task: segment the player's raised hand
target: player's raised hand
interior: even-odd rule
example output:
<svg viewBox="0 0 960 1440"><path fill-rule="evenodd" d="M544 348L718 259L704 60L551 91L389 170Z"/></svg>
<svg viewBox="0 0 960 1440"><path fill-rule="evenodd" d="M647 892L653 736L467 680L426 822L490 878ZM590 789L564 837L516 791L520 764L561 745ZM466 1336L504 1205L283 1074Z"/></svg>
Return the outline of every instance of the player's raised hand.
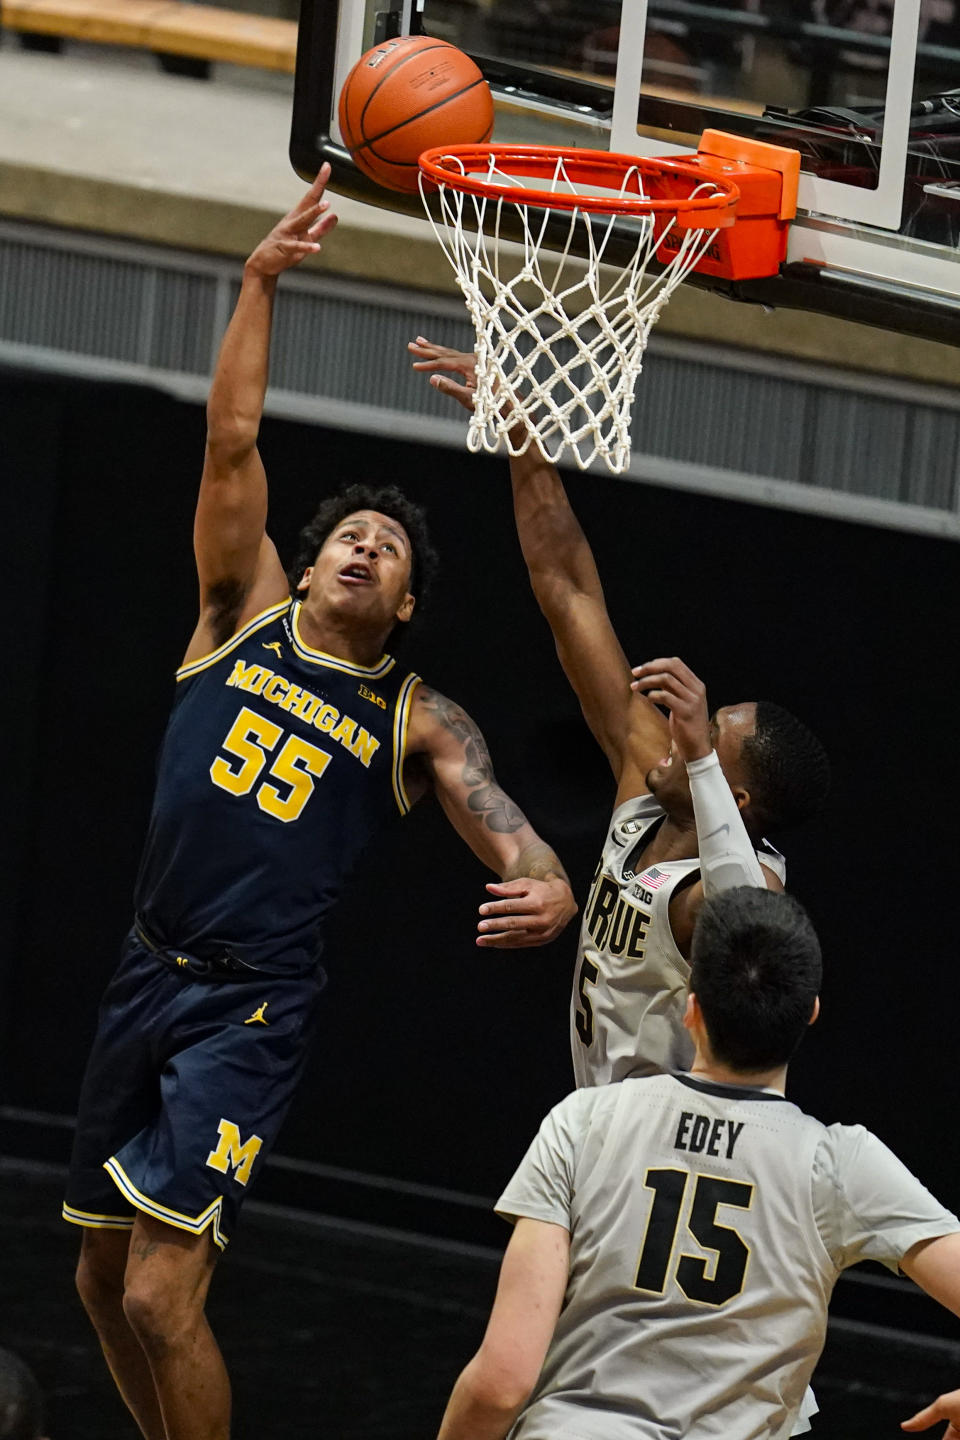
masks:
<svg viewBox="0 0 960 1440"><path fill-rule="evenodd" d="M324 191L332 169L325 162L313 183L299 202L271 231L252 253L246 263L247 269L264 276L276 275L298 264L321 249L321 241L337 224L337 216L329 210L330 201L324 198Z"/></svg>
<svg viewBox="0 0 960 1440"><path fill-rule="evenodd" d="M634 678L630 689L644 693L652 702L667 709L669 713L670 734L682 759L687 762L709 755L712 749L705 686L677 656L647 662L632 669Z"/></svg>
<svg viewBox="0 0 960 1440"><path fill-rule="evenodd" d="M940 1396L932 1403L901 1424L901 1429L908 1432L918 1432L928 1429L938 1422L945 1420L949 1422L941 1440L960 1440L960 1389Z"/></svg>
<svg viewBox="0 0 960 1440"><path fill-rule="evenodd" d="M558 936L577 910L569 885L559 877L543 880L526 877L508 881L488 883L485 888L495 899L480 906L477 945L486 948L521 948L545 945Z"/></svg>
<svg viewBox="0 0 960 1440"><path fill-rule="evenodd" d="M476 362L473 352L462 352L432 343L423 336L418 336L415 341L408 343L408 350L415 358L412 368L430 374L430 384L442 393L455 399L468 411L473 412ZM450 376L460 376L458 381Z"/></svg>

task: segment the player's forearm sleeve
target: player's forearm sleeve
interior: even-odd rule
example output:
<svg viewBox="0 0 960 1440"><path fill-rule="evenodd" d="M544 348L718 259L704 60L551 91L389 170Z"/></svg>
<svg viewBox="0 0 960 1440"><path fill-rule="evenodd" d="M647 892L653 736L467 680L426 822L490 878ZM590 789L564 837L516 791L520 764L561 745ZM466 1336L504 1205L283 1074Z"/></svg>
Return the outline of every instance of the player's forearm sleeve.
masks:
<svg viewBox="0 0 960 1440"><path fill-rule="evenodd" d="M716 751L711 751L710 755L686 763L698 837L700 865L705 896L709 898L728 889L740 886L765 887L764 874L732 793L722 771Z"/></svg>

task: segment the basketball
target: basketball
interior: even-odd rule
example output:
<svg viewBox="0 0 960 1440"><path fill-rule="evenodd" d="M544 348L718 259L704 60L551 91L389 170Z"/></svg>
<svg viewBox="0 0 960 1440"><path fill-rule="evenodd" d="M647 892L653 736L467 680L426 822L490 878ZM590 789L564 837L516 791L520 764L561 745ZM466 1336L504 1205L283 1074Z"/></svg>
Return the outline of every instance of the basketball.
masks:
<svg viewBox="0 0 960 1440"><path fill-rule="evenodd" d="M358 168L380 185L397 191L414 192L418 189L418 157L424 150L437 146L487 142L492 132L494 117L492 96L482 73L470 57L447 42L422 35L390 39L366 52L352 69L341 92L338 114L342 138Z"/></svg>

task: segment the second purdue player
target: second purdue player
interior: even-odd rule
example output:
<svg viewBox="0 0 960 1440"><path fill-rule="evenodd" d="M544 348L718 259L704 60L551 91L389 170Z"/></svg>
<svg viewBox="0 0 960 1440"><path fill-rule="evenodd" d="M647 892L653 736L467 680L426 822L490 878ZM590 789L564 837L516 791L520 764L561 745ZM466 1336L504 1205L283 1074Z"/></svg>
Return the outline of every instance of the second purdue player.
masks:
<svg viewBox="0 0 960 1440"><path fill-rule="evenodd" d="M722 708L708 721L704 686L678 658L658 659L632 671L608 615L594 556L565 494L558 471L533 447L510 462L517 530L535 596L551 627L561 662L617 781L615 807L583 919L571 1007L571 1045L577 1086L592 1086L689 1066L694 1050L682 1023L694 922L706 897L740 884L781 890L786 875L783 857L764 840L819 809L830 781L823 748L806 727L783 708L763 701ZM409 347L418 369L430 372L434 386L472 410L473 355L433 345L421 337Z"/></svg>
<svg viewBox="0 0 960 1440"><path fill-rule="evenodd" d="M517 530L534 593L551 627L560 660L618 783L615 806L583 919L571 1003L571 1049L577 1087L588 1087L690 1067L695 1050L683 1023L693 929L704 900L736 885L781 890L785 879L784 858L763 839L818 810L829 786L829 768L822 747L806 726L781 707L762 701L722 708L708 721L704 686L677 657L655 660L632 671L611 623L592 551L569 503L558 470L533 446L510 462ZM410 347L417 368L430 373L434 386L472 410L474 356L436 346L420 337ZM796 1419L794 1434L806 1432L817 1405L809 1392Z"/></svg>

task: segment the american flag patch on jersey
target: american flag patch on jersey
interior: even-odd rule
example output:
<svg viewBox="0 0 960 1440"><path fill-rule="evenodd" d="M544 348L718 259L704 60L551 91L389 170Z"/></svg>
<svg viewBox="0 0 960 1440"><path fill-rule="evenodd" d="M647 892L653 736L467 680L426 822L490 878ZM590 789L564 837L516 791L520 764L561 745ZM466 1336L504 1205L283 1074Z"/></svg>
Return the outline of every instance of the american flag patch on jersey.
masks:
<svg viewBox="0 0 960 1440"><path fill-rule="evenodd" d="M642 873L638 878L638 883L653 891L659 889L671 879L671 875L656 867L651 867Z"/></svg>

